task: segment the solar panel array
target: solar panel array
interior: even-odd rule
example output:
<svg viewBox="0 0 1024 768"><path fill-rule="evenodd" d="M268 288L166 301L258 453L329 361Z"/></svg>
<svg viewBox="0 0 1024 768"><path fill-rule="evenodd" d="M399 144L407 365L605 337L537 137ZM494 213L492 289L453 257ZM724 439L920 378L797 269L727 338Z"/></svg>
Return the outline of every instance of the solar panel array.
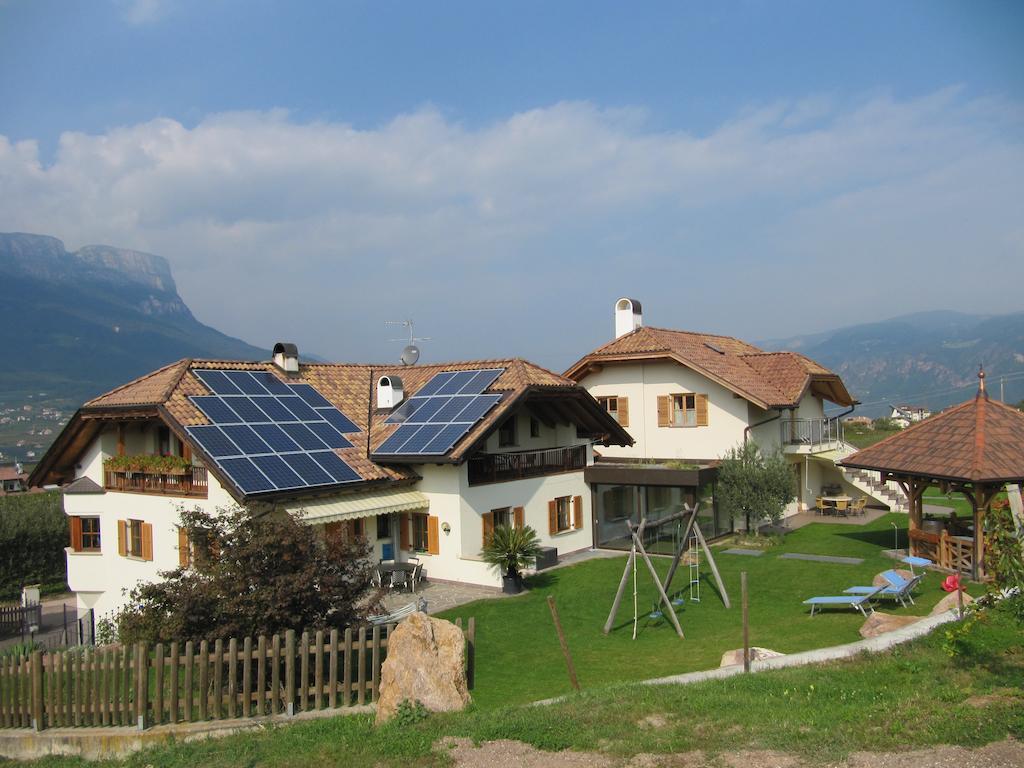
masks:
<svg viewBox="0 0 1024 768"><path fill-rule="evenodd" d="M311 385L303 383L290 384L265 371L218 370L205 369L192 371L214 394L189 398L207 417L212 424L186 427L190 435L245 494L297 489L361 481L360 475L334 453L333 449L353 447L344 433L361 432L359 428Z"/></svg>
<svg viewBox="0 0 1024 768"><path fill-rule="evenodd" d="M444 455L481 419L503 398L499 394L481 394L503 373L504 369L485 369L481 370L453 371L438 373L410 399L398 407L385 423L401 423L400 427L376 449L375 455Z"/></svg>

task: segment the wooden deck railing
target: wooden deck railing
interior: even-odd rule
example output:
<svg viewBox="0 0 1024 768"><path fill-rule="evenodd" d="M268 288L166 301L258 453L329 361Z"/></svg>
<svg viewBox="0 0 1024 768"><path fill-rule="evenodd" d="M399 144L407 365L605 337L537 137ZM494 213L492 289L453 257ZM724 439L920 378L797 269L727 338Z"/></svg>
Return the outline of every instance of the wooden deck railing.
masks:
<svg viewBox="0 0 1024 768"><path fill-rule="evenodd" d="M470 485L534 477L582 469L586 468L587 454L585 445L533 451L527 451L478 455L470 458L468 472Z"/></svg>
<svg viewBox="0 0 1024 768"><path fill-rule="evenodd" d="M169 496L206 498L208 494L208 474L206 468L193 466L190 471L184 474L143 472L112 470L104 470L104 488L111 491L164 495Z"/></svg>
<svg viewBox="0 0 1024 768"><path fill-rule="evenodd" d="M974 545L972 537L954 536L944 530L939 533L933 533L920 530L910 530L909 535L911 546L912 554L932 560L939 567L962 573L972 574L974 570Z"/></svg>
<svg viewBox="0 0 1024 768"><path fill-rule="evenodd" d="M0 659L0 728L35 728L94 726L131 726L146 728L154 725L280 714L291 715L306 711L347 707L378 701L381 667L386 656L391 625L298 634L292 631L272 636L228 641L158 644L153 649L142 642L130 647L111 646L54 653L36 651L29 655ZM475 621L471 617L465 629L468 688L475 687ZM462 629L461 618L454 623Z"/></svg>

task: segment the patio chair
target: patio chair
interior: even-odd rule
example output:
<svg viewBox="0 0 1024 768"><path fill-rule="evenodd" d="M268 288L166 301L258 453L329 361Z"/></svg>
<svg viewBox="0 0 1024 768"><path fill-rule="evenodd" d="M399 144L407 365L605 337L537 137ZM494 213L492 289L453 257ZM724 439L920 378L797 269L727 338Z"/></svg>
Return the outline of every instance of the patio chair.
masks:
<svg viewBox="0 0 1024 768"><path fill-rule="evenodd" d="M844 590L849 594L864 594L871 593L881 597L889 597L899 602L903 607L907 607L907 600L913 605L914 601L911 593L924 577L924 573L916 575L910 579L905 579L896 570L887 570L882 575L889 585L883 586L880 592L877 587L855 586Z"/></svg>
<svg viewBox="0 0 1024 768"><path fill-rule="evenodd" d="M371 577L371 586L379 589L382 585L382 581L381 574L379 568L374 567Z"/></svg>
<svg viewBox="0 0 1024 768"><path fill-rule="evenodd" d="M866 497L860 497L853 502L851 506L851 513L862 517L865 513L867 502L868 501Z"/></svg>
<svg viewBox="0 0 1024 768"><path fill-rule="evenodd" d="M803 601L803 604L811 606L811 617L823 607L849 607L859 611L867 618L868 614L867 609L874 613L870 600L886 587L881 586L876 588L869 594L850 594L839 596L819 596Z"/></svg>
<svg viewBox="0 0 1024 768"><path fill-rule="evenodd" d="M408 572L401 570L396 570L391 573L391 583L390 585L392 589L400 589L408 587Z"/></svg>
<svg viewBox="0 0 1024 768"><path fill-rule="evenodd" d="M413 613L418 611L427 612L427 601L421 598L400 608L391 613L369 616L368 619L372 625L384 625L397 623L406 618Z"/></svg>
<svg viewBox="0 0 1024 768"><path fill-rule="evenodd" d="M849 502L844 499L838 499L834 501L835 509L835 514L846 517L848 513L848 508Z"/></svg>
<svg viewBox="0 0 1024 768"><path fill-rule="evenodd" d="M410 577L410 584L412 592L415 594L417 586L423 581L422 572L423 567L422 563L417 562L416 566Z"/></svg>
<svg viewBox="0 0 1024 768"><path fill-rule="evenodd" d="M815 502L816 513L820 515L825 515L825 504L823 498L819 496L820 497L816 497L816 504Z"/></svg>

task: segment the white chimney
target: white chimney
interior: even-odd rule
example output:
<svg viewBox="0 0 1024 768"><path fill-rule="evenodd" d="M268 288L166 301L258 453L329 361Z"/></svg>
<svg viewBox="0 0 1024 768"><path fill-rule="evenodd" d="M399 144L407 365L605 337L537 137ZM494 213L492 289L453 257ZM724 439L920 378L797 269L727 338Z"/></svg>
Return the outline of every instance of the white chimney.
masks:
<svg viewBox="0 0 1024 768"><path fill-rule="evenodd" d="M615 331L616 339L635 330L642 326L642 311L640 302L636 300L628 298L620 298L615 305Z"/></svg>
<svg viewBox="0 0 1024 768"><path fill-rule="evenodd" d="M377 383L377 407L383 409L391 409L399 405L404 400L404 389L402 381L399 377L390 375L380 377Z"/></svg>
<svg viewBox="0 0 1024 768"><path fill-rule="evenodd" d="M280 369L286 373L295 374L299 373L299 367L298 350L296 344L285 342L277 342L273 349L273 363Z"/></svg>

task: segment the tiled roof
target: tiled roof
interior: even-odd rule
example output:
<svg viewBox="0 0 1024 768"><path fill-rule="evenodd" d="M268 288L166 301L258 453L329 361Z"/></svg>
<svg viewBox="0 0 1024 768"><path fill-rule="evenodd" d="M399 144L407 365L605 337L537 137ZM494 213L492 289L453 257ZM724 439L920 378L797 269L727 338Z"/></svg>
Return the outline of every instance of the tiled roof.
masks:
<svg viewBox="0 0 1024 768"><path fill-rule="evenodd" d="M843 465L892 473L971 482L1018 482L1024 479L1024 414L1015 408L990 399L981 391L975 398L911 426L904 430L842 460Z"/></svg>
<svg viewBox="0 0 1024 768"><path fill-rule="evenodd" d="M792 352L767 353L752 345L732 337L644 326L609 342L584 357L570 368L566 375L577 380L583 378L590 364L635 359L669 358L694 369L762 407L787 407L795 405L811 382L817 379L828 379L831 385L830 398L841 404L853 404L837 374L800 354Z"/></svg>
<svg viewBox="0 0 1024 768"><path fill-rule="evenodd" d="M156 405L164 402L189 366L190 360L182 359L112 390L86 403L84 407L91 408Z"/></svg>
<svg viewBox="0 0 1024 768"><path fill-rule="evenodd" d="M62 492L65 494L106 494L105 489L88 477L83 476L63 487Z"/></svg>
<svg viewBox="0 0 1024 768"><path fill-rule="evenodd" d="M0 467L0 480L5 480L5 481L22 479L23 480L27 478L27 475L23 472L18 472L16 467L11 466Z"/></svg>

